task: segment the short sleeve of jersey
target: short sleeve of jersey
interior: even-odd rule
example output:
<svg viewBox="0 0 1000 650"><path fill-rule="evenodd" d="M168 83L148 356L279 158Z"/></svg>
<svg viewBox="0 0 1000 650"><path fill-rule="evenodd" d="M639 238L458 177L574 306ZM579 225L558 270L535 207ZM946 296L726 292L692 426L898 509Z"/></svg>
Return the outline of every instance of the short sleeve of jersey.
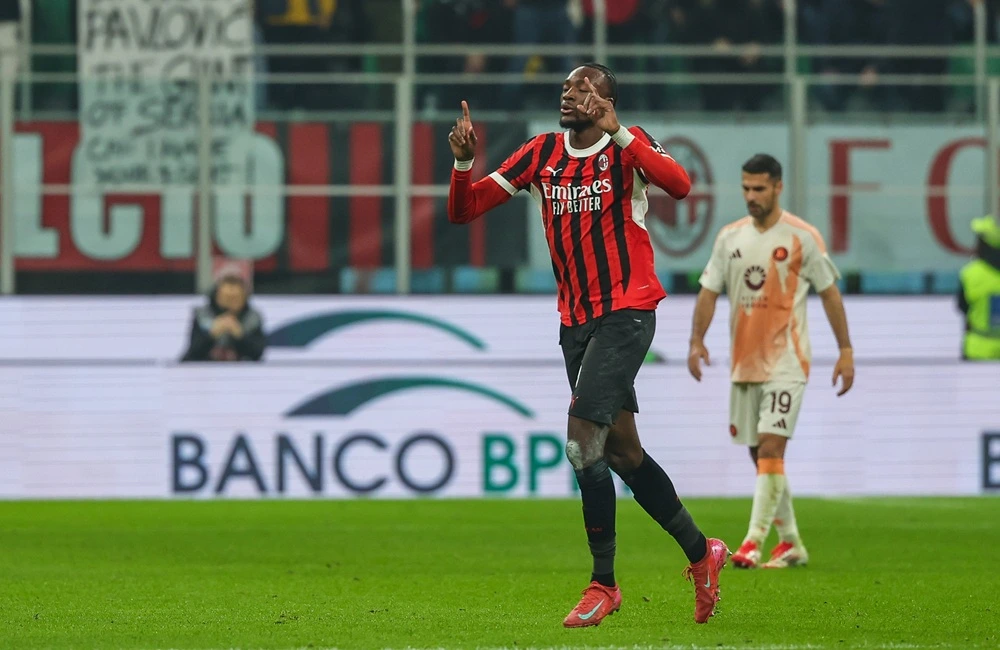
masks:
<svg viewBox="0 0 1000 650"><path fill-rule="evenodd" d="M635 136L650 146L655 151L661 155L673 159L666 151L659 142L654 139L650 134L641 127L637 126L629 127L629 131ZM648 180L640 170L639 173L639 177L645 184L649 184Z"/></svg>
<svg viewBox="0 0 1000 650"><path fill-rule="evenodd" d="M539 136L530 139L517 148L501 165L495 172L491 173L490 177L494 180L509 193L513 195L529 186L534 177L537 166L538 149L537 145Z"/></svg>
<svg viewBox="0 0 1000 650"><path fill-rule="evenodd" d="M818 293L827 289L842 277L839 271L829 255L821 238L818 234L814 237L807 237L804 247L804 258L801 274L812 286Z"/></svg>
<svg viewBox="0 0 1000 650"><path fill-rule="evenodd" d="M705 268L699 280L701 286L715 293L722 293L725 288L726 273L728 260L725 251L724 236L721 232L717 237L708 263Z"/></svg>

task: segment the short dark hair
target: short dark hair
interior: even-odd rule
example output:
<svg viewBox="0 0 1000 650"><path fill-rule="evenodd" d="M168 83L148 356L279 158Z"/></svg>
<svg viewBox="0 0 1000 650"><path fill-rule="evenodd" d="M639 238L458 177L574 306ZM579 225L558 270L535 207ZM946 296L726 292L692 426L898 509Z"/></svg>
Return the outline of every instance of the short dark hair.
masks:
<svg viewBox="0 0 1000 650"><path fill-rule="evenodd" d="M608 83L609 97L617 108L618 100L618 83L615 73L608 67L602 64L594 62L587 62L578 67L584 67L594 69L602 73Z"/></svg>
<svg viewBox="0 0 1000 650"><path fill-rule="evenodd" d="M782 168L780 163L773 156L766 154L760 153L755 155L745 162L741 171L751 174L758 174L765 173L775 180L782 180Z"/></svg>

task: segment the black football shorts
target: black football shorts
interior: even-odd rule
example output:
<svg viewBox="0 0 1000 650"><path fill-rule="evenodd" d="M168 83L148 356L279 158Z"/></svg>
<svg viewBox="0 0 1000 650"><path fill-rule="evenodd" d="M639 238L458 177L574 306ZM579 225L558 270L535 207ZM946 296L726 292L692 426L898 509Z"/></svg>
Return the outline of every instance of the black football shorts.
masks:
<svg viewBox="0 0 1000 650"><path fill-rule="evenodd" d="M634 381L650 347L655 330L655 311L623 309L605 315L577 326L562 325L560 329L560 341L572 394L568 415L611 426L620 410L626 409L634 413L639 412L634 387Z"/></svg>

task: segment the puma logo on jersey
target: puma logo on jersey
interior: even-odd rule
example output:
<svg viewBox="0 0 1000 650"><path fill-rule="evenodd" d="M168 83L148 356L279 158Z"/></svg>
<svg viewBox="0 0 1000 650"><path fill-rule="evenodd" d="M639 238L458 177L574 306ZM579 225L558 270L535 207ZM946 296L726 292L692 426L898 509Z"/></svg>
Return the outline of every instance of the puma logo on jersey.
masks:
<svg viewBox="0 0 1000 650"><path fill-rule="evenodd" d="M565 168L554 168L550 166L546 166L545 170L550 172L554 175L557 174L563 170Z"/></svg>

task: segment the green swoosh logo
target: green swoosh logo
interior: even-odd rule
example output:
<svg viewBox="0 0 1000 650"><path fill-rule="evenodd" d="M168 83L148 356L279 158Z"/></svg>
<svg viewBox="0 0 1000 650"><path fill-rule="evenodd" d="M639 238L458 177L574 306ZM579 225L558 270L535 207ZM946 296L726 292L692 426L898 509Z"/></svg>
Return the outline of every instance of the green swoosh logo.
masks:
<svg viewBox="0 0 1000 650"><path fill-rule="evenodd" d="M404 391L427 388L445 388L479 395L504 406L528 418L534 417L533 411L515 399L487 387L472 383L437 377L393 377L373 379L354 383L325 392L312 398L290 410L285 415L289 417L322 416L346 416L365 405L384 396Z"/></svg>
<svg viewBox="0 0 1000 650"><path fill-rule="evenodd" d="M461 340L475 349L486 350L486 343L467 331L442 320L418 314L387 310L355 310L320 314L286 324L267 334L267 344L272 347L305 347L322 337L338 330L354 325L381 320L410 322L442 331Z"/></svg>

